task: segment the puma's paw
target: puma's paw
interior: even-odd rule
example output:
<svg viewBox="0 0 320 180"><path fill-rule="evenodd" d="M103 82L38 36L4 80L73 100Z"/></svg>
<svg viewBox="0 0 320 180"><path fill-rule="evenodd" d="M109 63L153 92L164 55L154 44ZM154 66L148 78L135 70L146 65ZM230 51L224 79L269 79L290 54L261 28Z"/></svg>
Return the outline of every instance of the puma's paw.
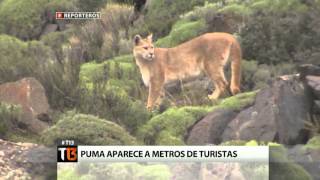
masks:
<svg viewBox="0 0 320 180"><path fill-rule="evenodd" d="M214 94L208 95L208 98L211 100L217 100L219 97L218 93L212 93Z"/></svg>
<svg viewBox="0 0 320 180"><path fill-rule="evenodd" d="M151 112L153 109L153 107L148 105L147 104L146 109Z"/></svg>

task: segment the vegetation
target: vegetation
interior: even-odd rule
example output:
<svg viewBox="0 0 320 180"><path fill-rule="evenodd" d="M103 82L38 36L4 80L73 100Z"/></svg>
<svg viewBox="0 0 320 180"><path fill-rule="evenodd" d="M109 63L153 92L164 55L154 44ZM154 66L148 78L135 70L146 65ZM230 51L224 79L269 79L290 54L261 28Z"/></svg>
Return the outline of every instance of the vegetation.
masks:
<svg viewBox="0 0 320 180"><path fill-rule="evenodd" d="M201 107L199 106L175 108L171 108L167 110L161 114L157 115L152 118L143 126L139 130L138 136L145 144L149 144L154 145L154 144L161 145L184 145L184 136L188 129L190 127L198 120L205 116L209 112L214 110L223 108L230 109L239 110L251 104L254 100L256 92L251 92L247 93L240 94L236 96L230 97L223 100L217 105L212 107Z"/></svg>
<svg viewBox="0 0 320 180"><path fill-rule="evenodd" d="M15 128L17 128L17 121L18 123L21 117L21 107L19 106L9 104L1 102L0 103L0 138L2 138L6 137L9 133L11 131Z"/></svg>
<svg viewBox="0 0 320 180"><path fill-rule="evenodd" d="M31 76L39 80L45 89L54 118L59 117L48 130L41 135L41 142L53 146L59 138L76 139L82 144L131 145L141 143L149 145L184 145L184 134L195 122L214 110L226 108L238 111L252 104L259 89L266 87L279 75L296 73L296 66L302 63L310 63L319 64L320 32L320 4L318 0L229 0L157 0L149 1L135 22L130 22L133 15L133 0L15 0L0 0L0 84ZM173 47L202 34L217 31L233 33L241 43L243 51L241 90L245 93L211 102L205 95L212 91L212 83L200 77L201 83L178 82L172 90L166 89L166 97L159 109L153 112L148 112L145 107L148 90L142 83L141 75L132 57L132 37L137 34L144 36L153 32L156 47ZM126 179L132 171L149 179L168 179L171 175L167 167L158 165L146 166L139 164L118 164L113 166L109 165L100 170L96 167L88 167L90 171L98 174L107 173L110 179ZM0 138L8 138L14 141L33 141L34 135L27 132L9 133L18 126L20 108L0 102ZM309 179L310 177L300 166L291 162L285 155L285 150L280 149L271 153L273 159L281 159L283 163L272 162L270 170L278 173L272 173L273 179ZM101 11L102 20L74 21L59 21L54 18L55 12L60 11ZM305 145L304 150L316 149L319 145L319 137L315 136ZM59 177L74 179L79 175L77 171L62 171ZM232 141L221 145L258 145L263 143L252 142ZM44 30L49 25L57 25L57 31L46 34ZM316 136L320 128L315 124L311 124L311 129ZM96 175L90 174L80 176L84 179L96 179ZM259 179L261 173L265 171L263 167L253 174ZM118 167L125 169L120 176L116 176ZM230 79L230 68L226 68L226 76ZM158 175L154 170L165 172ZM72 109L74 113L67 113Z"/></svg>
<svg viewBox="0 0 320 180"><path fill-rule="evenodd" d="M90 145L131 145L136 144L136 140L126 132L123 128L116 124L111 122L91 115L77 114L73 112L69 112L62 116L60 120L53 126L42 134L42 142L47 145L55 145L59 139L71 139L76 140L79 144Z"/></svg>
<svg viewBox="0 0 320 180"><path fill-rule="evenodd" d="M270 168L269 170L274 173L270 173L270 179L277 179L281 180L288 179L292 179L296 180L301 179L311 180L312 178L301 166L288 159L286 155L286 151L284 147L282 146L273 146L270 150Z"/></svg>

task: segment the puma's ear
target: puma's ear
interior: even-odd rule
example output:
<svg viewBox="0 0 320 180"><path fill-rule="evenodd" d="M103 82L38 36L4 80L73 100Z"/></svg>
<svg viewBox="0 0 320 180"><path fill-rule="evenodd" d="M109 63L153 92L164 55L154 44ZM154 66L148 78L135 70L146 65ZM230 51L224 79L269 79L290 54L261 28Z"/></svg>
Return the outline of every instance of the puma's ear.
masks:
<svg viewBox="0 0 320 180"><path fill-rule="evenodd" d="M154 42L153 41L153 34L150 34L147 38L150 43Z"/></svg>
<svg viewBox="0 0 320 180"><path fill-rule="evenodd" d="M141 39L142 39L140 35L135 35L134 40L134 45L138 45L140 43Z"/></svg>

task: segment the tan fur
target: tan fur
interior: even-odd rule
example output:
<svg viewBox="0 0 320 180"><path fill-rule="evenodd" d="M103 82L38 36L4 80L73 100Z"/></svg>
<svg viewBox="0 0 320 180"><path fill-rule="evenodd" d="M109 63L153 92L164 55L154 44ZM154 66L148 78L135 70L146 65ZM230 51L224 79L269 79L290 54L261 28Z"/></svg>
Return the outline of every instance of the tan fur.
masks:
<svg viewBox="0 0 320 180"><path fill-rule="evenodd" d="M241 60L241 49L239 44L235 38L231 34L225 33L207 33L177 46L172 48L154 48L152 41L152 34L145 39L142 39L138 34L135 38L135 43L133 53L140 70L145 85L149 87L149 93L147 105L148 109L152 108L159 97L163 88L164 84L171 81L199 75L201 72L205 72L213 81L215 84L215 91L208 97L211 99L217 99L224 93L228 85L227 81L224 74L224 67L227 63L230 56L231 62L232 75L231 79L230 90L233 95L240 92Z"/></svg>

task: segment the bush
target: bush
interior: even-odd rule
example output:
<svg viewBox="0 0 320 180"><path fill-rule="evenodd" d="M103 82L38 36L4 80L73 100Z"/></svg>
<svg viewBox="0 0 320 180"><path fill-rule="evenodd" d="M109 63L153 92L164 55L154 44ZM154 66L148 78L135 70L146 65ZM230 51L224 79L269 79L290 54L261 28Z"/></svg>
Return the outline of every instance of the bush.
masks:
<svg viewBox="0 0 320 180"><path fill-rule="evenodd" d="M156 43L157 46L162 47L172 47L191 39L201 34L202 34L204 27L205 29L205 25L204 21L198 20L199 21L194 21L180 20L174 25L169 35L163 38L159 39Z"/></svg>
<svg viewBox="0 0 320 180"><path fill-rule="evenodd" d="M23 77L29 76L33 76L39 71L39 67L48 63L53 60L50 58L53 58L52 51L41 43L36 41L23 42L16 38L6 35L0 35L0 57L1 55L0 64L0 83L11 81L15 81Z"/></svg>
<svg viewBox="0 0 320 180"><path fill-rule="evenodd" d="M103 88L95 87L89 91L85 92L83 96L80 101L78 108L81 112L93 114L108 119L125 127L129 132L134 134L138 128L148 120L150 115L141 101L137 100L133 100L128 96L124 90L118 87L114 86L101 87Z"/></svg>
<svg viewBox="0 0 320 180"><path fill-rule="evenodd" d="M0 138L4 138L9 132L15 128L19 127L18 126L17 121L18 123L21 118L21 108L20 106L12 105L1 102L0 103Z"/></svg>
<svg viewBox="0 0 320 180"><path fill-rule="evenodd" d="M63 45L69 43L69 38L73 35L74 31L73 29L69 29L65 31L52 32L43 36L41 36L41 42L43 42L43 44L50 47L54 52L56 58L59 62L63 62L65 57L65 55L63 52Z"/></svg>
<svg viewBox="0 0 320 180"><path fill-rule="evenodd" d="M250 60L252 61L242 60L242 72L241 89L244 91L254 90L261 89L266 87L272 83L273 79L281 75L287 74L291 74L295 72L295 65L293 64L286 63L282 63L275 65L258 64L258 61Z"/></svg>
<svg viewBox="0 0 320 180"><path fill-rule="evenodd" d="M41 33L42 28L45 23L44 14L44 10L43 8L47 2L47 0L31 0L33 1L25 0L18 1L12 0L3 0L0 5L0 33L4 33L19 37L20 38L26 40L37 38Z"/></svg>
<svg viewBox="0 0 320 180"><path fill-rule="evenodd" d="M116 86L124 90L131 97L142 99L144 99L145 93L141 86L141 76L139 71L133 61L133 55L125 55L117 57L108 60L101 63L96 63L92 62L84 64L81 67L80 75L80 79L83 84L88 87L93 87L93 84L104 84L110 86Z"/></svg>
<svg viewBox="0 0 320 180"><path fill-rule="evenodd" d="M184 13L190 10L196 5L203 5L204 1L202 0L193 0L189 1L181 0L170 1L162 0L157 0L155 1L151 1L149 5L148 4L147 12L145 16L145 22L147 25L147 31L152 32L158 37L163 36L169 33L171 27L178 18L179 15Z"/></svg>
<svg viewBox="0 0 320 180"><path fill-rule="evenodd" d="M314 3L310 5L305 4L300 1L294 0L289 0L285 1L262 1L268 5L255 9L254 13L250 16L249 20L241 33L244 57L251 59L256 59L261 64L275 65L281 63L309 63L314 62L315 58L320 56L315 49L320 46L319 36L320 38L318 18L320 6Z"/></svg>
<svg viewBox="0 0 320 180"><path fill-rule="evenodd" d="M131 145L136 144L135 139L128 134L124 129L116 124L111 122L91 115L77 114L73 112L69 112L63 116L56 124L44 132L41 137L41 140L44 144L52 146L56 144L59 139L71 139L76 140L79 144L88 145Z"/></svg>
<svg viewBox="0 0 320 180"><path fill-rule="evenodd" d="M124 4L121 5L117 4L109 4L100 11L103 15L101 21L88 21L81 29L77 36L79 37L82 47L84 48L85 60L92 60L94 59L101 62L103 60L107 58L111 58L120 54L120 48L123 52L123 42L127 42L130 41L128 35L129 21L129 17L132 11L132 7L128 6Z"/></svg>
<svg viewBox="0 0 320 180"><path fill-rule="evenodd" d="M166 165L159 164L147 165L143 165L136 163L114 163L112 164L95 164L91 166L90 167L90 175L94 176L97 179L123 180L130 179L148 179L161 180L170 179L172 175L168 166Z"/></svg>
<svg viewBox="0 0 320 180"><path fill-rule="evenodd" d="M80 77L81 83L84 88L78 107L81 111L81 112L93 114L115 122L127 128L131 133L135 133L137 129L149 119L149 114L143 104L140 100L146 99L146 94L147 94L141 86L141 78L136 66L133 63L133 58L130 54L125 56L120 56L106 61L102 63L94 63L92 62L84 64L81 67Z"/></svg>

